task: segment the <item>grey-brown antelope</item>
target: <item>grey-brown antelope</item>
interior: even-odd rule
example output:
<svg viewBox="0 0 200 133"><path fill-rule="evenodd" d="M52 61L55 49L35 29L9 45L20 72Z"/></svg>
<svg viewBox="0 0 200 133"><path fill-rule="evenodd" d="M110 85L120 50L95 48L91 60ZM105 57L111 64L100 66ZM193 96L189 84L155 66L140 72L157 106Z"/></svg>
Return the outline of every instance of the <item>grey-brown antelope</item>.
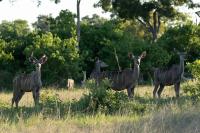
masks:
<svg viewBox="0 0 200 133"><path fill-rule="evenodd" d="M153 92L153 97L156 98L156 92L159 98L161 97L161 94L165 86L167 86L174 85L175 93L176 93L176 97L179 97L180 83L182 76L183 78L184 70L184 62L186 53L184 52L179 52L175 50L175 51L179 56L180 62L179 64L175 64L171 67L167 69L160 68L156 68L154 72L154 84L155 86Z"/></svg>
<svg viewBox="0 0 200 133"><path fill-rule="evenodd" d="M40 90L42 86L41 75L41 68L42 64L44 64L47 60L47 59L46 55L43 55L38 61L34 56L33 58L33 53L30 58L29 56L29 61L33 64L35 65L36 70L29 74L21 74L17 76L13 79L13 90L12 107L15 102L17 108L18 106L18 104L25 92L32 92L34 100L35 105L38 104L39 100L39 96Z"/></svg>
<svg viewBox="0 0 200 133"><path fill-rule="evenodd" d="M101 79L106 78L110 79L111 83L111 87L113 90L120 91L126 89L127 89L128 94L129 98L133 97L134 95L134 89L135 87L138 83L139 76L140 70L140 65L141 59L143 59L146 55L146 51L145 51L139 56L134 56L133 54L129 54L129 59L130 57L134 64L134 68L132 69L126 69L122 71L108 72L101 72L98 79Z"/></svg>
<svg viewBox="0 0 200 133"><path fill-rule="evenodd" d="M95 79L96 85L98 86L100 81L103 77L102 78L101 68L104 68L109 66L104 62L100 60L98 59L100 58L96 58L96 60L94 68L91 74L90 73L90 78L93 79Z"/></svg>

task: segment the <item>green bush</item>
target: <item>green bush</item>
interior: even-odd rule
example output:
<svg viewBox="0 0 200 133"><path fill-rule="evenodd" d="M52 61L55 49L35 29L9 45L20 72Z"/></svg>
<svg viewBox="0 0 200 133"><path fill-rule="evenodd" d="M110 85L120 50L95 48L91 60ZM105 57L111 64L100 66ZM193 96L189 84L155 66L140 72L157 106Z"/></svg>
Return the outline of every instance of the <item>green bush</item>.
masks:
<svg viewBox="0 0 200 133"><path fill-rule="evenodd" d="M190 63L187 65L192 74L195 78L200 79L200 60L197 60L192 63Z"/></svg>
<svg viewBox="0 0 200 133"><path fill-rule="evenodd" d="M190 62L194 61L195 60L199 57L200 57L200 36L200 25L197 25L189 23L190 24L176 26L174 27L168 28L166 32L159 38L157 42L161 46L166 50L170 52L171 50L172 52L175 47L177 50L187 52L187 61ZM174 63L173 61L172 63Z"/></svg>
<svg viewBox="0 0 200 133"><path fill-rule="evenodd" d="M182 88L184 92L187 96L189 96L194 100L200 100L200 81L198 80L194 81L191 81L184 83Z"/></svg>
<svg viewBox="0 0 200 133"><path fill-rule="evenodd" d="M121 108L120 111L121 114L143 114L147 109L147 105L143 104L142 103L137 101L136 103L136 101L132 102L134 101L130 101L125 103L124 103Z"/></svg>
<svg viewBox="0 0 200 133"><path fill-rule="evenodd" d="M49 115L51 114L60 112L60 109L62 102L60 99L58 94L54 93L53 93L50 91L45 91L41 94L40 98L41 106L44 114L48 114Z"/></svg>
<svg viewBox="0 0 200 133"><path fill-rule="evenodd" d="M109 88L110 84L108 80L106 79L107 80L103 80L97 88L95 85L94 80L91 80L87 81L87 89L88 87L90 91L89 94L83 96L79 101L75 102L73 106L73 110L78 111L90 113L92 112L95 113L101 112L99 113L112 114L116 113L123 114L127 114L144 113L144 112L146 109L146 105L141 104L135 100L132 100L128 98L127 94L126 94L123 92L114 91Z"/></svg>
<svg viewBox="0 0 200 133"><path fill-rule="evenodd" d="M95 81L93 80L88 80L86 84L86 87L89 88L89 94L83 96L80 100L75 103L75 110L85 111L89 113L90 112L94 112L109 113L113 113L119 110L120 109L122 104L128 100L128 99L127 95L122 92L116 92L112 91L109 87L109 83L110 84L108 80L103 80L97 88L95 85Z"/></svg>
<svg viewBox="0 0 200 133"><path fill-rule="evenodd" d="M0 71L0 90L4 90L9 89L11 90L12 88L12 84L13 74L7 71Z"/></svg>

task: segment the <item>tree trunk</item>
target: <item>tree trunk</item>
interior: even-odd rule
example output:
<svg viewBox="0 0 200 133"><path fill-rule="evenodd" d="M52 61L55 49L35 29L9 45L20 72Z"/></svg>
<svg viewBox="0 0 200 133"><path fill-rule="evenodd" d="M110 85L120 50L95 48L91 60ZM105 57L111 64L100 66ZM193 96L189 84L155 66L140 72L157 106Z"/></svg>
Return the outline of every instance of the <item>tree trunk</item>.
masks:
<svg viewBox="0 0 200 133"><path fill-rule="evenodd" d="M80 29L81 31L80 26L80 4L81 0L77 0L77 38L78 46L77 46L79 50L80 36Z"/></svg>
<svg viewBox="0 0 200 133"><path fill-rule="evenodd" d="M153 16L153 24L152 28L153 26L152 33L152 40L154 43L157 39L157 34L159 31L158 30L159 28L158 21L157 17L158 15L156 11L154 11Z"/></svg>
<svg viewBox="0 0 200 133"><path fill-rule="evenodd" d="M148 21L147 20L145 21L139 18L136 19L151 33L152 37L152 42L155 42L157 39L160 28L161 20L160 22L161 15L160 17L157 11L154 11L153 16L152 20L153 18L153 23L152 24Z"/></svg>

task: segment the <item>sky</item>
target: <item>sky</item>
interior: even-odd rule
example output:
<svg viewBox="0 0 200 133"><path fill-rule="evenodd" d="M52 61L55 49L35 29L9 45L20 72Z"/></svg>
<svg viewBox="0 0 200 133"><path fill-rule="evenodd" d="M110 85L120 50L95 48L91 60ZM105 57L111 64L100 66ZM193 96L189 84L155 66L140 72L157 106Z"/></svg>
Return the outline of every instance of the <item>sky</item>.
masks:
<svg viewBox="0 0 200 133"><path fill-rule="evenodd" d="M78 0L61 0L61 3L57 4L54 3L49 0L42 0L42 2L40 6L38 8L37 3L38 5L37 0L17 0L13 3L8 2L11 0L2 0L4 1L0 2L0 22L3 20L12 21L18 19L23 19L28 21L29 23L30 24L36 21L39 14L40 15L47 15L52 14L53 17L59 16L58 15L61 10L63 10L67 9L74 13L76 13L76 1ZM95 2L96 4L98 0L82 0L81 3L80 7L81 13L81 17L83 17L87 15L91 16L93 14L97 14L103 17L109 18L109 13L103 13L103 12L101 8L94 8L93 6Z"/></svg>
<svg viewBox="0 0 200 133"><path fill-rule="evenodd" d="M18 19L23 19L28 21L29 23L29 25L37 20L38 15L47 15L52 14L53 17L59 16L58 15L61 10L63 10L67 9L74 13L76 13L76 1L78 0L61 0L61 3L57 4L53 3L55 2L50 2L50 0L42 0L42 2L40 6L38 8L37 3L38 5L37 0L17 0L13 3L8 2L11 0L2 0L4 1L0 2L0 22L3 20L12 21ZM81 3L80 7L81 13L81 17L83 17L87 15L91 16L93 14L97 14L103 17L109 18L110 14L108 13L103 13L102 9L100 8L94 8L93 5L99 1L97 0L82 0ZM200 22L200 18L194 13L196 10L189 10L186 8L181 8L181 11L183 11L187 13L192 16L193 21L196 22L196 18L198 22ZM194 0L195 2L199 2L200 0Z"/></svg>

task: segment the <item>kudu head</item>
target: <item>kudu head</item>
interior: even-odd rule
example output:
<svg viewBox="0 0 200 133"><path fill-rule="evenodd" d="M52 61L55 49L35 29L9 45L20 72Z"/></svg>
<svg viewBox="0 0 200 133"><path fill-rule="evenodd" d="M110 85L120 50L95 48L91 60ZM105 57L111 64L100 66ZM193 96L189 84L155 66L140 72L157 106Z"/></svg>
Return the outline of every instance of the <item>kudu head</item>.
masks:
<svg viewBox="0 0 200 133"><path fill-rule="evenodd" d="M184 61L186 56L186 52L181 52L177 51L174 47L174 52L179 55L180 61Z"/></svg>
<svg viewBox="0 0 200 133"><path fill-rule="evenodd" d="M129 58L133 60L134 64L135 65L139 66L141 61L141 59L143 59L146 55L146 51L143 51L140 56L135 56L131 53L128 54Z"/></svg>
<svg viewBox="0 0 200 133"><path fill-rule="evenodd" d="M47 56L45 55L42 56L39 60L34 57L33 54L32 52L31 57L29 57L29 61L36 66L36 70L40 70L41 69L41 65L44 64L47 60Z"/></svg>
<svg viewBox="0 0 200 133"><path fill-rule="evenodd" d="M100 72L100 69L103 68L108 67L108 65L104 62L100 60L99 60L98 56L96 59L95 66L96 72Z"/></svg>

